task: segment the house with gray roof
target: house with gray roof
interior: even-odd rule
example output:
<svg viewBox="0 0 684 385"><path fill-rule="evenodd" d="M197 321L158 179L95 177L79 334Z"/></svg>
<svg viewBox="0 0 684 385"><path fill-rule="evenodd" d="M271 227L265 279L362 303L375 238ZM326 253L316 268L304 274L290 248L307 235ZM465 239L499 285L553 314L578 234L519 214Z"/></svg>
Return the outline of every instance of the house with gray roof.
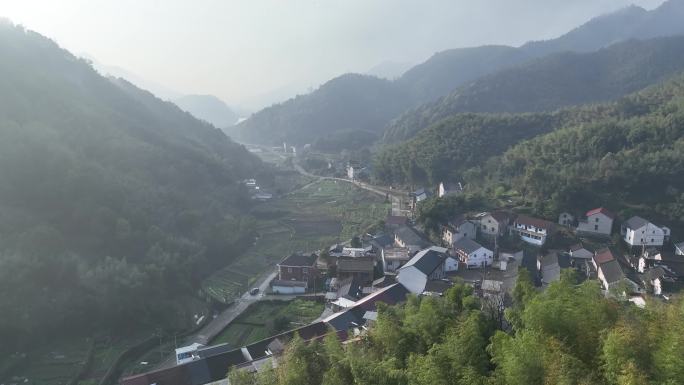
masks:
<svg viewBox="0 0 684 385"><path fill-rule="evenodd" d="M670 230L666 227L660 227L643 218L635 215L623 223L621 227L621 236L624 242L632 247L636 246L645 247L661 247L666 239L670 237Z"/></svg>
<svg viewBox="0 0 684 385"><path fill-rule="evenodd" d="M454 254L460 261L464 263L470 268L477 268L491 265L493 262L493 252L471 239L464 237L454 243L452 249Z"/></svg>
<svg viewBox="0 0 684 385"><path fill-rule="evenodd" d="M407 248L411 254L413 254L425 248L430 246L430 243L424 239L424 237L419 233L414 228L406 226L400 226L395 232L394 240L396 246L403 248Z"/></svg>
<svg viewBox="0 0 684 385"><path fill-rule="evenodd" d="M444 264L448 257L445 252L444 248L432 247L420 251L415 255L403 266L399 269L397 277L397 282L401 283L406 289L415 294L421 294L425 291L428 281L435 279L441 279L445 277Z"/></svg>

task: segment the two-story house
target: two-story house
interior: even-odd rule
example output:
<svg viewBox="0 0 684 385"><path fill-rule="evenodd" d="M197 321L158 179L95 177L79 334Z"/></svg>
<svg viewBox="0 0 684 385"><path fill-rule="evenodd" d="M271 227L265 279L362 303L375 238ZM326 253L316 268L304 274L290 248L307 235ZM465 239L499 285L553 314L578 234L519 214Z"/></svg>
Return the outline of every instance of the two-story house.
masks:
<svg viewBox="0 0 684 385"><path fill-rule="evenodd" d="M458 216L442 227L442 240L447 247L451 247L454 243L464 237L472 239L476 239L476 227L474 223L466 219L465 216Z"/></svg>
<svg viewBox="0 0 684 385"><path fill-rule="evenodd" d="M401 226L395 231L395 235L394 240L397 247L405 248L409 249L411 255L429 246L430 244L424 238L421 234L417 232L414 228L406 226Z"/></svg>
<svg viewBox="0 0 684 385"><path fill-rule="evenodd" d="M289 293L302 292L309 288L314 286L315 280L319 278L319 274L316 263L317 255L313 254L307 255L294 253L285 258L277 264L278 270L278 278L272 282L271 286L274 292L285 293Z"/></svg>
<svg viewBox="0 0 684 385"><path fill-rule="evenodd" d="M513 233L517 234L525 242L538 246L542 246L546 241L547 237L553 233L554 228L554 223L545 220L524 215L520 215L515 219L511 229Z"/></svg>
<svg viewBox="0 0 684 385"><path fill-rule="evenodd" d="M601 207L589 211L585 214L585 218L580 219L576 230L578 233L583 234L605 236L609 237L612 231L612 227L615 216L605 208Z"/></svg>
<svg viewBox="0 0 684 385"><path fill-rule="evenodd" d="M503 236L508 231L508 227L510 223L511 216L509 213L502 211L495 211L479 216L479 232L483 237L492 238Z"/></svg>
<svg viewBox="0 0 684 385"><path fill-rule="evenodd" d="M462 238L453 244L453 252L455 256L457 256L460 261L467 264L468 268L477 268L491 265L493 262L493 252L470 238Z"/></svg>
<svg viewBox="0 0 684 385"><path fill-rule="evenodd" d="M670 230L666 227L659 227L645 219L638 216L634 216L622 224L621 229L621 234L623 241L632 247L638 246L647 247L659 247L663 245L665 240L670 236Z"/></svg>

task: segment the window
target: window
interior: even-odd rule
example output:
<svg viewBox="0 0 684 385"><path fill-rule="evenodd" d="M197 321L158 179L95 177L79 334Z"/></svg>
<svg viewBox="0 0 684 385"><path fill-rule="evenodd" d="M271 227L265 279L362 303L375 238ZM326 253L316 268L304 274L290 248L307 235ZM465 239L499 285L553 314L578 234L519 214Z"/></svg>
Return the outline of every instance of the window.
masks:
<svg viewBox="0 0 684 385"><path fill-rule="evenodd" d="M292 268L290 267L288 267L288 273L292 273Z"/></svg>
<svg viewBox="0 0 684 385"><path fill-rule="evenodd" d="M654 243L654 239L652 237L651 239L651 243Z"/></svg>
<svg viewBox="0 0 684 385"><path fill-rule="evenodd" d="M599 222L599 218L595 218L595 222Z"/></svg>
<svg viewBox="0 0 684 385"><path fill-rule="evenodd" d="M594 230L598 230L598 225L594 225Z"/></svg>
<svg viewBox="0 0 684 385"><path fill-rule="evenodd" d="M303 268L303 272L304 274L308 274L308 268Z"/></svg>

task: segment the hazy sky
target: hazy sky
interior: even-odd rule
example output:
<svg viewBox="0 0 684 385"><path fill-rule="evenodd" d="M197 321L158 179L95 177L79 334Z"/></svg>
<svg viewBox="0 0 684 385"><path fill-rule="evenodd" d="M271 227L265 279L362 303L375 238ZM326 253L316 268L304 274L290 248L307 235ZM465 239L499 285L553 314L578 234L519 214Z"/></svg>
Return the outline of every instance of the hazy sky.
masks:
<svg viewBox="0 0 684 385"><path fill-rule="evenodd" d="M122 67L146 79L183 93L214 94L232 104L255 106L267 95L279 91L286 94L314 86L345 72L364 72L383 61L422 62L437 50L485 44L521 44L526 41L555 37L595 16L633 3L651 9L664 0L221 0L0 0L0 15L46 35L76 54L88 54L104 64Z"/></svg>

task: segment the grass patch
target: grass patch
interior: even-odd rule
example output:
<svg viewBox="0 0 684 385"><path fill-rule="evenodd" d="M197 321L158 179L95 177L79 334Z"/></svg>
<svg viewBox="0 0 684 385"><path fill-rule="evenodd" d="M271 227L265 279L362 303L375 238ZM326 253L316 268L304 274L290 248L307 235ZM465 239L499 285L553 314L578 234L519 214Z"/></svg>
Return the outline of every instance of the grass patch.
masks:
<svg viewBox="0 0 684 385"><path fill-rule="evenodd" d="M295 300L290 302L276 301L262 301L252 305L211 342L212 344L227 343L236 348L252 343L289 329L305 325L318 318L324 309L324 305L318 302L302 300ZM277 325L274 321L278 319L290 321L284 325ZM284 327L284 330L276 330L276 326Z"/></svg>

